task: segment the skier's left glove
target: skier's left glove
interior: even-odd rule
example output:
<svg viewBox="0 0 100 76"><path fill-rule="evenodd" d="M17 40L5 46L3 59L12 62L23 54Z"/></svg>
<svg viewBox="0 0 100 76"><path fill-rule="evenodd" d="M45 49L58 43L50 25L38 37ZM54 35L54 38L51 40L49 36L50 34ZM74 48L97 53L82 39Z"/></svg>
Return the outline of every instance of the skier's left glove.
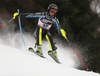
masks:
<svg viewBox="0 0 100 76"><path fill-rule="evenodd" d="M13 14L13 19L14 19L19 16L19 12L18 14L17 12Z"/></svg>
<svg viewBox="0 0 100 76"><path fill-rule="evenodd" d="M60 29L60 31L62 35L62 36L66 38L66 32L62 29Z"/></svg>

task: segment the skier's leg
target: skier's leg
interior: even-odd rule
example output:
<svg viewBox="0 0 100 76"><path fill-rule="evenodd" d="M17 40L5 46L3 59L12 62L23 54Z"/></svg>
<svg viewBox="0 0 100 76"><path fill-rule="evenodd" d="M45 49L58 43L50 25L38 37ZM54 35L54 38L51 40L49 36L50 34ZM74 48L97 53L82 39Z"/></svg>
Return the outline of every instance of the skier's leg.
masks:
<svg viewBox="0 0 100 76"><path fill-rule="evenodd" d="M37 35L36 40L36 44L37 48L36 51L42 54L42 46L41 48L42 44L42 28L38 27L36 33L37 34L36 37Z"/></svg>
<svg viewBox="0 0 100 76"><path fill-rule="evenodd" d="M42 28L38 27L37 30L37 34L36 32L37 36L36 44L41 46L42 44Z"/></svg>
<svg viewBox="0 0 100 76"><path fill-rule="evenodd" d="M51 53L55 54L53 55L56 56L58 59L57 55L57 52L56 51L57 47L55 47L55 44L53 40L51 35L49 34L46 35L46 39L47 39L49 43L50 49L49 54L51 50Z"/></svg>

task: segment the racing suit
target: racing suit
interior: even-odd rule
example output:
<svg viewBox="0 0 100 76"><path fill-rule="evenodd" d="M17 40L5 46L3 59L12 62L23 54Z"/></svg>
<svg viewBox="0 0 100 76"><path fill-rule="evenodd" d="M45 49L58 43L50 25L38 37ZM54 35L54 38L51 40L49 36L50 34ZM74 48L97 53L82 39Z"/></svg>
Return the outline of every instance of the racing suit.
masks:
<svg viewBox="0 0 100 76"><path fill-rule="evenodd" d="M55 26L57 30L59 34L60 33L60 29L61 29L59 22L59 21L55 16L51 16L46 12L40 12L36 13L21 13L20 17L21 15L21 17L30 18L38 18L39 19L38 22L37 26L38 24L38 26L36 30L35 31L34 35L36 39L36 45L40 45L41 47L42 43L42 41L45 37L48 41L50 46L50 50L53 51L57 49L51 35L49 31L49 29L50 29L52 25L56 25Z"/></svg>

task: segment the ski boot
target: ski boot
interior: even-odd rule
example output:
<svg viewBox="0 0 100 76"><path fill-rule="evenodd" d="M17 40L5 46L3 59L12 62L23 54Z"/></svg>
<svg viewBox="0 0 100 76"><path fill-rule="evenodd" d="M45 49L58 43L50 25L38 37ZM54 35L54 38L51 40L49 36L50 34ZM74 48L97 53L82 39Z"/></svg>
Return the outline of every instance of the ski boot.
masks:
<svg viewBox="0 0 100 76"><path fill-rule="evenodd" d="M30 46L28 50L30 51L33 51L33 48L31 47Z"/></svg>
<svg viewBox="0 0 100 76"><path fill-rule="evenodd" d="M49 56L51 54L53 54L58 60L58 56L56 50L54 51L48 51Z"/></svg>
<svg viewBox="0 0 100 76"><path fill-rule="evenodd" d="M37 46L36 52L42 55L43 55L41 46Z"/></svg>

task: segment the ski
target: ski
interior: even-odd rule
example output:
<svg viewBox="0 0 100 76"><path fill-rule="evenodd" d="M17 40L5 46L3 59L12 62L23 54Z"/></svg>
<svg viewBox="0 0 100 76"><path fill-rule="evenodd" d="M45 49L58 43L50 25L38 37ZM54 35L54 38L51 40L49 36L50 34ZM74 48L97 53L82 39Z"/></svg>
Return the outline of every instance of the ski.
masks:
<svg viewBox="0 0 100 76"><path fill-rule="evenodd" d="M43 55L37 52L32 48L30 47L28 50L30 51L43 58L45 58Z"/></svg>
<svg viewBox="0 0 100 76"><path fill-rule="evenodd" d="M48 51L48 55L56 62L60 64L61 64L61 63L58 58L57 59L51 51ZM37 52L31 47L28 49L30 51L43 58L45 58L43 55Z"/></svg>
<svg viewBox="0 0 100 76"><path fill-rule="evenodd" d="M61 63L58 58L54 56L54 54L50 51L48 51L48 55L56 62L60 64L61 64Z"/></svg>

